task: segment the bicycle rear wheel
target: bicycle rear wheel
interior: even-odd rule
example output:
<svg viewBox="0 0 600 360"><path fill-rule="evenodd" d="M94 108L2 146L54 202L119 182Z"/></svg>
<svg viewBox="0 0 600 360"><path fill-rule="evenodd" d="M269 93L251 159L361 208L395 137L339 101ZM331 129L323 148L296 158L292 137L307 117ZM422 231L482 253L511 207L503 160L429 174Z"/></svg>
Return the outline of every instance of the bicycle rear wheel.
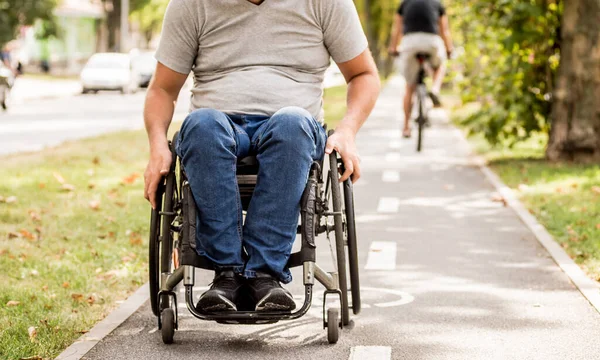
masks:
<svg viewBox="0 0 600 360"><path fill-rule="evenodd" d="M424 88L420 88L417 92L418 110L419 112L417 120L418 129L417 148L417 152L421 152L422 148L423 136L424 126L426 122L425 113L425 108L424 110L425 102L426 91Z"/></svg>

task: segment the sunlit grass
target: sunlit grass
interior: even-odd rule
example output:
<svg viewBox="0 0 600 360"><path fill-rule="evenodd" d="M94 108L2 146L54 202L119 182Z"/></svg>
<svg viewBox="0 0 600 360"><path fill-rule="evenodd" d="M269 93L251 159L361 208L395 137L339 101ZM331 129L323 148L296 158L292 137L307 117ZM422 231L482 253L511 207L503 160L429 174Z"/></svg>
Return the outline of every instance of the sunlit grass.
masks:
<svg viewBox="0 0 600 360"><path fill-rule="evenodd" d="M148 158L147 138L144 131L128 131L80 141L71 142L40 152L0 157L0 285L0 359L15 359L34 356L53 358L117 306L117 301L123 300L147 280L147 244L150 209L142 195L143 185L142 175ZM345 86L326 90L325 108L329 127L333 128L345 112ZM37 334L30 339L28 331L32 326ZM171 135L181 124L177 123L171 127Z"/></svg>

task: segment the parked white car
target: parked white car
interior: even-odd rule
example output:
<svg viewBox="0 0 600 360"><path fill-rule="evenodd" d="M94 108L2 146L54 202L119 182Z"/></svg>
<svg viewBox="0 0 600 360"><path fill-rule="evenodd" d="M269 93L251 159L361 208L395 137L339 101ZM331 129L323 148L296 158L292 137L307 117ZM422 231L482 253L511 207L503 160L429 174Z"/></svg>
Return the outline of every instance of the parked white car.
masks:
<svg viewBox="0 0 600 360"><path fill-rule="evenodd" d="M80 74L80 77L82 85L83 93L96 92L100 90L117 90L123 93L131 93L136 91L139 86L139 75L134 69L129 55L117 53L97 53L90 58Z"/></svg>

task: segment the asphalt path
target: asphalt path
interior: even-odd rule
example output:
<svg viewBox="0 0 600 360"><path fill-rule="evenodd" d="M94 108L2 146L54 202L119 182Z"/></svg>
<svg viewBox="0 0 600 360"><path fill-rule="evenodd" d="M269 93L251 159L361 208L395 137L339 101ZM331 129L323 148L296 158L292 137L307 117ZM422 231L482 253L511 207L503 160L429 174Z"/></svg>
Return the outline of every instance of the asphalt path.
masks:
<svg viewBox="0 0 600 360"><path fill-rule="evenodd" d="M86 355L84 359L282 359L498 359L600 359L600 316L572 284L513 211L494 199L494 190L477 167L471 163L468 148L456 129L447 123L443 112L436 111L432 127L426 130L423 153L415 153L415 139L400 139L401 99L402 80L395 78L388 83L373 114L358 137L358 146L362 157L363 177L357 185L355 193L364 310L354 321L354 327L343 331L338 345L328 345L322 325L321 298L323 288L317 285L314 306L306 316L296 321L254 326L222 325L195 319L180 306L180 329L175 335L175 345L163 345L148 303L142 307ZM326 239L319 238L318 263L327 269L333 268ZM197 272L197 296L211 280L212 275L206 272ZM302 295L301 272L294 271L296 282L289 287L295 295Z"/></svg>

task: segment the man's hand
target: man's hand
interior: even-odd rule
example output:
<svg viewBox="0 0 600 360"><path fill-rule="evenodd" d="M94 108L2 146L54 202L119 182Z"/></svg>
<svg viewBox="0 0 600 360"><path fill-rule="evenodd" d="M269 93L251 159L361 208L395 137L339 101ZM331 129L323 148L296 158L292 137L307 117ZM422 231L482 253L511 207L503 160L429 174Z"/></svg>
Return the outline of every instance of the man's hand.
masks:
<svg viewBox="0 0 600 360"><path fill-rule="evenodd" d="M340 183L351 177L353 184L361 177L360 164L360 158L357 151L355 143L355 133L351 130L337 128L332 136L330 136L327 142L325 153L329 155L335 150L340 154L345 170L340 179Z"/></svg>
<svg viewBox="0 0 600 360"><path fill-rule="evenodd" d="M146 199L150 201L152 208L156 210L156 194L158 186L163 176L168 175L172 161L172 154L168 146L163 145L156 148L151 149L151 156L144 175L145 185L144 195Z"/></svg>

